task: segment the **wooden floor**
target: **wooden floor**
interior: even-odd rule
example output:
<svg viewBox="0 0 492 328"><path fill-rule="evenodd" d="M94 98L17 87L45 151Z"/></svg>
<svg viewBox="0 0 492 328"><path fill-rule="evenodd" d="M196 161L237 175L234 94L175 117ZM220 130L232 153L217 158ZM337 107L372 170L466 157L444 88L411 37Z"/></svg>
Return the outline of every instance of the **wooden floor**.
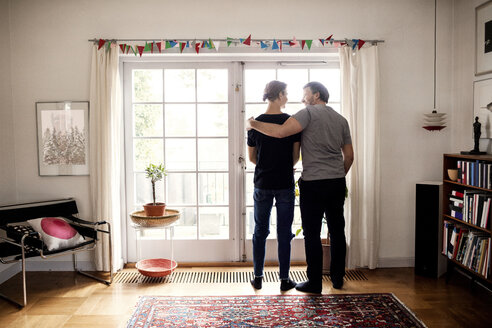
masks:
<svg viewBox="0 0 492 328"><path fill-rule="evenodd" d="M193 295L271 295L280 294L278 283L265 283L262 290L255 292L249 284L116 284L109 287L90 279L72 272L28 272L28 306L21 310L0 298L0 327L92 327L124 327L132 314L139 296L146 295L170 296ZM323 282L323 294L388 292L393 293L429 327L492 327L492 294L476 284L472 287L467 279L458 273L454 274L448 285L444 279L434 279L415 276L411 267L391 269L362 270L369 280L363 281L347 281L342 290L333 290L329 282ZM0 286L0 292L20 296L20 274ZM192 270L215 271L252 271L251 268L238 267L216 268L201 268L177 269L183 271ZM302 294L292 289L286 294Z"/></svg>

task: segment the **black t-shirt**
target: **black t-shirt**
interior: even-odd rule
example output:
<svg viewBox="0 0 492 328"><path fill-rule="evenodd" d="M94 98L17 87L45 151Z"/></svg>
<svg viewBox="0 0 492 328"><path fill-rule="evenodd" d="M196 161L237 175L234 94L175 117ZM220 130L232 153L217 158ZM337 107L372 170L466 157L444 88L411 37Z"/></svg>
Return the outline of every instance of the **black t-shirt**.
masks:
<svg viewBox="0 0 492 328"><path fill-rule="evenodd" d="M265 189L286 189L294 186L293 161L293 143L301 141L301 133L296 134L285 138L276 138L267 136L255 130L250 130L248 133L248 138L247 142L248 146L257 148L257 161L254 178L254 184L256 188ZM284 113L280 114L263 114L257 117L256 120L269 123L282 124L291 116L287 114Z"/></svg>

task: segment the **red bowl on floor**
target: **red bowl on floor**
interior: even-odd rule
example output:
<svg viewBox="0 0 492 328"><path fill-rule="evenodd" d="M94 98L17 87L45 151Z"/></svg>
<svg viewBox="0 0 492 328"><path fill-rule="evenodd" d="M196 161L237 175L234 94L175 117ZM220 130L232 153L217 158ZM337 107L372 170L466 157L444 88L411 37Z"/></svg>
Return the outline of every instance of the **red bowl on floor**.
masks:
<svg viewBox="0 0 492 328"><path fill-rule="evenodd" d="M137 262L136 267L141 274L145 276L152 277L160 277L168 275L172 273L176 269L177 265L177 261L172 261L168 259L145 259Z"/></svg>

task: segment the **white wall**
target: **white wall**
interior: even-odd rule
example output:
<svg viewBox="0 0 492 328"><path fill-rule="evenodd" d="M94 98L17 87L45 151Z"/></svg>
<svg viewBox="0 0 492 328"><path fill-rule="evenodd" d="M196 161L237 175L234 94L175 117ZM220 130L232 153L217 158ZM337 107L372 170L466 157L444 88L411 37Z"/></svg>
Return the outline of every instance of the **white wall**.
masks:
<svg viewBox="0 0 492 328"><path fill-rule="evenodd" d="M442 153L459 150L466 130L461 116L451 109L456 99L452 97L452 72L461 73L461 62L452 61L452 50L457 51L457 41L453 41L453 22L459 16L465 26L472 20L467 13L453 13L453 1L439 0L438 58L438 110L450 114L451 126L439 132L429 132L421 128L423 113L431 113L433 106L434 0L355 0L335 1L320 0L302 1L288 0L210 1L116 0L54 0L50 1L16 0L10 2L11 73L12 77L13 106L1 115L13 116L13 126L18 199L23 201L73 195L77 200L83 217L90 217L89 188L89 177L39 177L37 173L35 101L76 100L89 100L90 45L86 39L97 38L204 38L244 37L251 33L254 38L312 38L325 37L331 34L338 38L384 39L385 43L379 45L381 80L381 161L382 181L381 244L380 253L381 263L399 265L412 264L414 248L415 183L425 180L441 180ZM456 2L458 7L469 7L465 0ZM467 99L461 107L471 108L471 99ZM471 59L463 57L462 64ZM463 88L471 88L463 81ZM0 123L3 131L5 123Z"/></svg>
<svg viewBox="0 0 492 328"><path fill-rule="evenodd" d="M13 133L13 122L12 99L11 78L10 33L9 0L0 0L0 43L2 46L2 51L0 51L0 128L0 205L15 203L16 199L15 158L15 141Z"/></svg>

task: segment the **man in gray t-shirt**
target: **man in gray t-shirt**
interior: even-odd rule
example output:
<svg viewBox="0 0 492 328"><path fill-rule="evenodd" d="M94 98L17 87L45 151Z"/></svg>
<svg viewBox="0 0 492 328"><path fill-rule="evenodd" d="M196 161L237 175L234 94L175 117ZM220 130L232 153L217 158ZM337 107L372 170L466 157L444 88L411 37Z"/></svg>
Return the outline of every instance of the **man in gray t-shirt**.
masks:
<svg viewBox="0 0 492 328"><path fill-rule="evenodd" d="M328 90L320 82L309 82L304 88L303 102L307 107L293 115L282 125L260 122L250 118L245 125L248 130L254 129L266 135L279 138L287 137L302 131L301 148L303 171L299 181L300 195L300 205L305 245L308 281L298 284L295 288L303 292L322 293L322 248L320 236L323 215L326 215L330 237L331 251L330 275L334 288L342 289L345 272L346 240L344 230L345 224L343 213L346 186L345 177L353 162L353 151L350 131L347 120L342 116L326 105L329 97Z"/></svg>

